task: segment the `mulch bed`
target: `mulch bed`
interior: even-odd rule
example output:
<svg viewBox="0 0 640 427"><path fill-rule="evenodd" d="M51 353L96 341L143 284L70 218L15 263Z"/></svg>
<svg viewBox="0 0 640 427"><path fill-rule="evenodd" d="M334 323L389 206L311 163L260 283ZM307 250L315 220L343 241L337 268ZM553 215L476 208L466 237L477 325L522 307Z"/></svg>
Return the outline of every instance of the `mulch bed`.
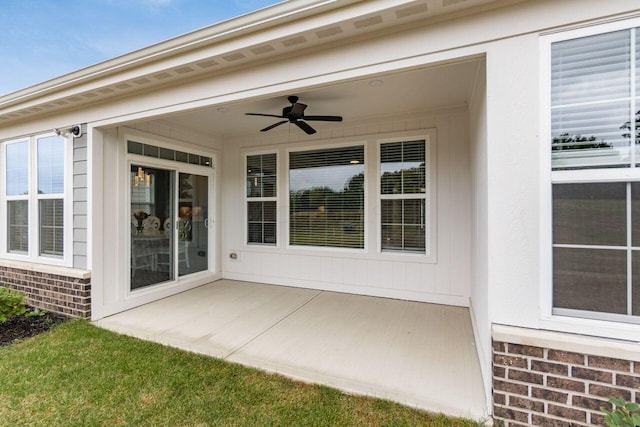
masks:
<svg viewBox="0 0 640 427"><path fill-rule="evenodd" d="M9 345L15 341L31 337L48 330L53 326L69 319L63 316L51 313L46 313L40 316L28 317L24 315L12 318L0 324L0 347Z"/></svg>

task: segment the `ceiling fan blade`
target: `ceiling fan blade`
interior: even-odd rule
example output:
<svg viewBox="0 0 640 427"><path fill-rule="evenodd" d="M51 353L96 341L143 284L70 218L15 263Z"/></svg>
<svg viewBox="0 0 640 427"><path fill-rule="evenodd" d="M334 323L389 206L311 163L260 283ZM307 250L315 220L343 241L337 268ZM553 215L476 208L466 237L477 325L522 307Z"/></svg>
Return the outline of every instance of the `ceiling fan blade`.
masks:
<svg viewBox="0 0 640 427"><path fill-rule="evenodd" d="M308 124L303 121L295 121L294 123L300 128L308 134L310 135L316 133L316 130L314 129Z"/></svg>
<svg viewBox="0 0 640 427"><path fill-rule="evenodd" d="M292 107L290 114L296 117L302 117L304 111L307 107L307 105L300 103L295 102Z"/></svg>
<svg viewBox="0 0 640 427"><path fill-rule="evenodd" d="M284 120L271 125L265 128L261 129L261 132L264 132L272 129L283 124L288 122L288 120Z"/></svg>
<svg viewBox="0 0 640 427"><path fill-rule="evenodd" d="M266 114L260 113L245 113L245 115L258 116L270 117L283 118L287 118L281 115Z"/></svg>
<svg viewBox="0 0 640 427"><path fill-rule="evenodd" d="M304 116L303 119L309 121L330 121L339 122L343 120L344 119L340 116L325 116L316 115L312 116Z"/></svg>

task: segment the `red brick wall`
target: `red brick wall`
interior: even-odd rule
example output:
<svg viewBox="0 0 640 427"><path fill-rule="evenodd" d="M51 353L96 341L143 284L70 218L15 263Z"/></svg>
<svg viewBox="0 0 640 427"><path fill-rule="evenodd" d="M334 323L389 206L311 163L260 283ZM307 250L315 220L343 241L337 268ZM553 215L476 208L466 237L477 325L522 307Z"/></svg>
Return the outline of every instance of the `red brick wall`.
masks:
<svg viewBox="0 0 640 427"><path fill-rule="evenodd" d="M73 317L90 318L91 312L91 286L90 279L83 279L21 269L12 267L0 266L0 286L5 286L23 292L28 295L27 304L51 312Z"/></svg>
<svg viewBox="0 0 640 427"><path fill-rule="evenodd" d="M567 426L604 425L604 416L599 410L601 406L612 408L607 400L611 395L640 403L640 362L570 352L546 348L493 341L493 386L494 418L503 422L505 426L537 425L544 426Z"/></svg>

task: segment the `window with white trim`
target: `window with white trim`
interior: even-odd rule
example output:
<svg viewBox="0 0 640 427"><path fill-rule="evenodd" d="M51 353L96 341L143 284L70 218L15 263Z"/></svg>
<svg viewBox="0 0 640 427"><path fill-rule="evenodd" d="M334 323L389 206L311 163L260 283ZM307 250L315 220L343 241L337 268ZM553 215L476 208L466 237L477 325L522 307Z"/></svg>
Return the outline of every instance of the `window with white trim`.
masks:
<svg viewBox="0 0 640 427"><path fill-rule="evenodd" d="M246 198L247 220L247 244L276 245L277 241L277 157L275 153L246 155Z"/></svg>
<svg viewBox="0 0 640 427"><path fill-rule="evenodd" d="M65 155L67 142L64 137L55 135L40 135L20 140L2 143L4 164L4 191L2 195L6 234L4 245L6 254L29 260L60 260L64 259L65 229L65 172L66 168Z"/></svg>
<svg viewBox="0 0 640 427"><path fill-rule="evenodd" d="M5 187L7 216L7 250L13 253L28 254L29 248L28 234L29 190L29 140L24 140L5 144Z"/></svg>
<svg viewBox="0 0 640 427"><path fill-rule="evenodd" d="M551 70L550 77L550 129L552 180L553 314L627 322L640 323L640 181L640 133L640 31L634 27L552 42L550 49ZM620 168L626 169L623 177Z"/></svg>
<svg viewBox="0 0 640 427"><path fill-rule="evenodd" d="M365 202L364 198L365 182L364 145L289 152L289 245L359 249L364 249Z"/></svg>
<svg viewBox="0 0 640 427"><path fill-rule="evenodd" d="M415 141L403 141L384 143L380 144L380 192L381 214L381 250L419 253L426 254L426 235L427 231L426 222L426 140L417 140Z"/></svg>

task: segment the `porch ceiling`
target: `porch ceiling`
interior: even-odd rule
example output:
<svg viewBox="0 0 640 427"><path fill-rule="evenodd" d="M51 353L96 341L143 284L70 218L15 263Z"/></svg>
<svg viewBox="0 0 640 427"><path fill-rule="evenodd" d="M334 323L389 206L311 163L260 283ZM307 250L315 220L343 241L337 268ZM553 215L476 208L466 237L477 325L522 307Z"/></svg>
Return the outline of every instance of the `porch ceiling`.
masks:
<svg viewBox="0 0 640 427"><path fill-rule="evenodd" d="M257 135L260 129L278 121L278 118L246 116L246 112L276 114L280 114L283 107L288 106L287 95L298 95L301 102L308 105L306 115L341 115L344 119L344 123L318 122L311 122L312 126L320 133L324 130L386 116L406 114L445 108L462 107L468 105L472 97L477 73L481 63L477 58L457 63L394 74L371 76L365 79L346 82L324 87L287 93L276 93L266 98L228 105L221 105L211 108L163 118L163 122L168 125L218 137L242 135ZM289 132L289 126L285 125L269 131L269 136Z"/></svg>

